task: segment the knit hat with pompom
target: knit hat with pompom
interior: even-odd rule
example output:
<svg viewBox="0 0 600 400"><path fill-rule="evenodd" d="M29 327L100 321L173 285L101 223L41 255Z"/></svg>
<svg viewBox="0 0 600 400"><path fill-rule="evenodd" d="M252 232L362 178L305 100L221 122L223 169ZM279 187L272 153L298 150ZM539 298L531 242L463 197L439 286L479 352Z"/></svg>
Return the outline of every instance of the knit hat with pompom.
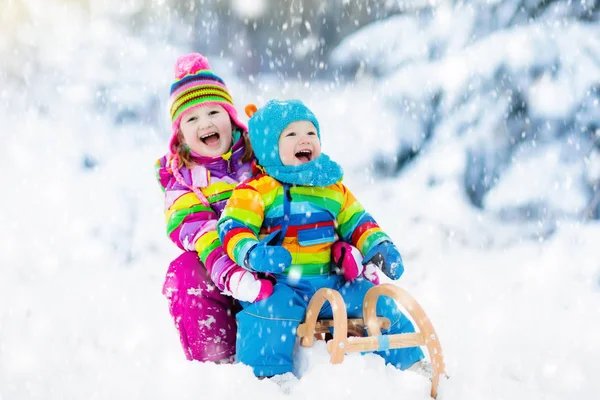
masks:
<svg viewBox="0 0 600 400"><path fill-rule="evenodd" d="M175 81L171 86L170 92L169 107L172 123L172 135L169 145L169 151L175 154L178 143L177 134L180 122L184 114L199 107L209 105L220 105L227 111L234 124L243 131L247 131L246 126L239 121L232 99L223 80L213 72L207 58L198 53L191 53L179 57L175 65Z"/></svg>

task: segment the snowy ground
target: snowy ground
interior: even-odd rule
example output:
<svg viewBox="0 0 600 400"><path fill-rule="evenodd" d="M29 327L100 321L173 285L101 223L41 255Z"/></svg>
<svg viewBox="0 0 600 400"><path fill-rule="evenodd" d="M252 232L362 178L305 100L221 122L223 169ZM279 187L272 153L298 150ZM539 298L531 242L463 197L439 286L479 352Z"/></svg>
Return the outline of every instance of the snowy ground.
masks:
<svg viewBox="0 0 600 400"><path fill-rule="evenodd" d="M256 381L249 368L241 365L220 366L185 361L161 291L166 266L178 252L164 234L161 193L154 179L153 162L164 152L167 137L146 127L125 125L114 127L105 117L73 110L72 105L82 101L75 89L52 101L50 112L24 112L12 108L0 109L2 124L0 155L4 192L0 202L0 400L43 399L191 399L212 396L224 399L303 399L314 396L351 399L382 398L427 399L430 385L426 379L387 367L375 356L350 355L342 365L330 366L323 344L301 351L297 357L302 380L288 382L284 390L270 380ZM600 261L596 258L600 224L561 221L553 236L542 235L535 223L508 225L470 208L452 175L459 156L449 146L392 180L374 180L369 164L372 151L393 148L390 117L367 84L344 87L329 85L282 87L275 82L254 82L253 90L230 77L227 81L241 109L248 102L261 102L273 96L303 98L316 112L321 121L325 151L345 166L347 185L393 237L404 255L407 270L399 284L413 294L429 314L441 339L451 379L443 384L444 400L517 399L595 399L595 379L600 371L595 361L600 355ZM429 185L430 171L451 176L440 185ZM83 153L92 153L96 167L84 169ZM155 73L168 76L170 69L154 65Z"/></svg>

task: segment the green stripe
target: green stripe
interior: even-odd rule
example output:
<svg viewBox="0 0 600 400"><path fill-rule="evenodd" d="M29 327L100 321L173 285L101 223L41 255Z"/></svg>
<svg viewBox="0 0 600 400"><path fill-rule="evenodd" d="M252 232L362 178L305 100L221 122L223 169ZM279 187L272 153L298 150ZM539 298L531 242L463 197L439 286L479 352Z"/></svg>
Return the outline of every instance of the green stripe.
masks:
<svg viewBox="0 0 600 400"><path fill-rule="evenodd" d="M351 241L351 236L357 226L359 221L365 213L363 212L356 212L350 220L340 225L339 225L338 229L344 239L344 240Z"/></svg>
<svg viewBox="0 0 600 400"><path fill-rule="evenodd" d="M386 240L391 241L391 240L387 234L386 234L382 231L377 231L372 233L367 237L363 243L362 249L358 249L364 254L367 254L371 249L372 247L382 241Z"/></svg>
<svg viewBox="0 0 600 400"><path fill-rule="evenodd" d="M210 245L205 248L199 256L202 262L202 263L206 264L206 260L213 250L221 245L220 240L216 239Z"/></svg>
<svg viewBox="0 0 600 400"><path fill-rule="evenodd" d="M311 203L332 212L332 213L337 214L341 208L341 204L335 200L325 197L319 197L310 195L300 194L295 194L293 200L299 202L303 201Z"/></svg>
<svg viewBox="0 0 600 400"><path fill-rule="evenodd" d="M344 202L344 198L343 193L337 190L326 188L328 187L320 187L300 186L296 186L291 188L291 192L294 194L309 196L312 196L318 198L327 198L341 204Z"/></svg>
<svg viewBox="0 0 600 400"><path fill-rule="evenodd" d="M231 197L232 193L232 191L225 191L227 192L218 193L214 195L209 196L208 199L211 202L209 203L214 203L225 199L229 199Z"/></svg>
<svg viewBox="0 0 600 400"><path fill-rule="evenodd" d="M283 193L280 193L275 196L274 195L274 200L268 199L264 196L263 199L265 204L265 208L269 208L269 209L277 207L283 204ZM269 201L273 201L270 204Z"/></svg>
<svg viewBox="0 0 600 400"><path fill-rule="evenodd" d="M236 245L233 249L233 257L235 262L239 265L244 265L244 260L240 258L242 258L240 252L246 247L245 245L249 242L257 243L255 242L257 242L255 238L245 238L239 241L238 241Z"/></svg>
<svg viewBox="0 0 600 400"><path fill-rule="evenodd" d="M313 263L321 264L330 262L331 256L331 251L321 251L316 253L312 252L298 252L292 255L292 263L295 264L307 265Z"/></svg>
<svg viewBox="0 0 600 400"><path fill-rule="evenodd" d="M241 208L230 209L226 208L225 210L227 214L224 212L221 217L223 220L224 216L233 218L239 223L245 225L253 231L257 235L259 231L263 221L261 217L255 213Z"/></svg>
<svg viewBox="0 0 600 400"><path fill-rule="evenodd" d="M170 110L171 113L175 109L176 114L176 110L182 107L182 105L188 104L194 97L205 98L209 96L216 96L223 99L226 103L232 104L232 99L228 92L222 88L218 86L212 85L204 85L200 87L196 86L191 86L185 91L178 94L171 107Z"/></svg>
<svg viewBox="0 0 600 400"><path fill-rule="evenodd" d="M212 209L205 206L201 204L185 209L177 210L171 216L167 224L167 234L170 235L173 231L179 227L185 218L189 215L193 213L200 212L210 212L215 213Z"/></svg>
<svg viewBox="0 0 600 400"><path fill-rule="evenodd" d="M293 265L284 271L284 274L293 274L294 276L299 275L305 276L312 275L326 275L330 273L330 262L323 264L311 264Z"/></svg>
<svg viewBox="0 0 600 400"><path fill-rule="evenodd" d="M223 101L227 99L219 96L209 96L207 97L203 97L196 99L192 101L186 102L179 106L176 111L172 118L174 120L173 121L177 119L182 112L186 110L188 108L195 105L207 102L212 101L224 102L229 103L228 101Z"/></svg>
<svg viewBox="0 0 600 400"><path fill-rule="evenodd" d="M337 218L339 223L343 224L345 223L352 218L352 216L364 210L364 209L361 204L357 201L355 201L355 202L348 206L341 212L339 214Z"/></svg>

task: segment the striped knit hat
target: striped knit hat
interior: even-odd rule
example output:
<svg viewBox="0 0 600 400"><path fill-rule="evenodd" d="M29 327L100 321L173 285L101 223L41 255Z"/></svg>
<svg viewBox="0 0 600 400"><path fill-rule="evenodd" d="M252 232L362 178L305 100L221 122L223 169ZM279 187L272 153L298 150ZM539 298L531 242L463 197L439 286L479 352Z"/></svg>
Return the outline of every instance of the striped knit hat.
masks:
<svg viewBox="0 0 600 400"><path fill-rule="evenodd" d="M246 126L239 121L236 110L233 105L233 101L223 80L212 71L207 58L198 53L192 53L179 57L175 65L175 81L171 86L169 104L169 108L172 121L172 135L169 145L169 151L175 154L177 145L177 134L182 117L187 112L205 105L219 105L225 108L235 125L244 131L248 131Z"/></svg>

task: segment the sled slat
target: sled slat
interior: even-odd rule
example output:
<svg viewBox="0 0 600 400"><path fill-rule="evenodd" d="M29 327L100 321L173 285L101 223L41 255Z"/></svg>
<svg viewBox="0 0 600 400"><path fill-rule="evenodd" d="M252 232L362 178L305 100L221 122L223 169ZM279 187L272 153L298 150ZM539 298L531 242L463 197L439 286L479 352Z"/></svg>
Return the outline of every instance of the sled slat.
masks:
<svg viewBox="0 0 600 400"><path fill-rule="evenodd" d="M344 351L348 352L379 351L381 344L378 336L369 336L367 337L349 337ZM412 333L408 334L399 334L386 336L389 342L389 348L394 349L420 346L425 344L425 337L420 333ZM333 345L333 341L329 341L327 346Z"/></svg>

